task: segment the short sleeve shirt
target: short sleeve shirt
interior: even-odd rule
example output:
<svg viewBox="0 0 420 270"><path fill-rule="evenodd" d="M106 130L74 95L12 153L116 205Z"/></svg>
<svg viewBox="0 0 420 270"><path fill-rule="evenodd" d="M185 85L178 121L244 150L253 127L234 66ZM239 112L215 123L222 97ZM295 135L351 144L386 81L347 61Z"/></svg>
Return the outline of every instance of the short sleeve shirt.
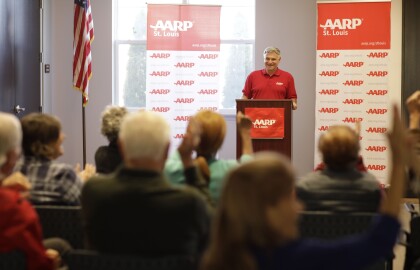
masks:
<svg viewBox="0 0 420 270"><path fill-rule="evenodd" d="M297 99L297 96L293 76L289 73L280 69L279 69L271 76L267 73L265 69L261 69L253 72L248 76L243 90L243 94L249 99Z"/></svg>

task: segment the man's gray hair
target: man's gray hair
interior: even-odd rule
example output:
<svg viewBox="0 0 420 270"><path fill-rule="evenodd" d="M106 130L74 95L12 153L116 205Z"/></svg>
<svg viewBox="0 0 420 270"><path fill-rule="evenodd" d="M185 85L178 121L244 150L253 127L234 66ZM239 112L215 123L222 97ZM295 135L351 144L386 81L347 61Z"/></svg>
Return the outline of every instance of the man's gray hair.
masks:
<svg viewBox="0 0 420 270"><path fill-rule="evenodd" d="M280 56L281 56L281 53L279 49L275 47L270 47L272 46L265 48L264 52L263 53L264 59L268 53L272 53L273 52Z"/></svg>
<svg viewBox="0 0 420 270"><path fill-rule="evenodd" d="M154 112L148 111L137 111L139 112L128 113L124 118L121 125L119 136L119 138L123 144L124 155L124 159L131 159L142 158L151 159L155 161L162 159L169 144L170 140L170 128L166 120L160 115Z"/></svg>
<svg viewBox="0 0 420 270"><path fill-rule="evenodd" d="M0 112L0 168L6 161L7 157L7 153L11 151L20 151L21 147L22 137L22 132L20 123L17 117L11 114Z"/></svg>

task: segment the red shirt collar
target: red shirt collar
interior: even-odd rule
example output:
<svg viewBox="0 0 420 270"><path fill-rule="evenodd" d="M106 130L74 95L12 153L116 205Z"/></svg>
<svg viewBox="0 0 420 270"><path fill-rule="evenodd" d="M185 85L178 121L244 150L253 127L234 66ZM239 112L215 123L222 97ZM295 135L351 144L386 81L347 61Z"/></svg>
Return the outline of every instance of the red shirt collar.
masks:
<svg viewBox="0 0 420 270"><path fill-rule="evenodd" d="M272 76L280 76L281 71L280 70L278 67L275 73L274 72ZM262 70L263 75L268 75L269 77L269 75L266 70L265 68L263 69Z"/></svg>

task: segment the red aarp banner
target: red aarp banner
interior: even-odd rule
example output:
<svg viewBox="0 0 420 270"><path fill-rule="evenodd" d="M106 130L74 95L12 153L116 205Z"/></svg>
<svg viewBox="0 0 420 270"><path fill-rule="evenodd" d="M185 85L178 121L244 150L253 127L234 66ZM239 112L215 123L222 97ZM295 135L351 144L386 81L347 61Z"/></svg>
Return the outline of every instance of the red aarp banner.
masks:
<svg viewBox="0 0 420 270"><path fill-rule="evenodd" d="M390 49L391 23L391 2L363 2L329 3L324 1L318 3L318 19L316 80L315 127L315 145L317 145L319 137L333 125L347 125L353 128L357 122L362 126L359 135L361 149L360 153L369 172L373 173L378 180L384 184L387 180L389 150L385 134L389 126L390 112L390 83L392 70L391 66ZM319 164L321 157L315 147L315 164Z"/></svg>
<svg viewBox="0 0 420 270"><path fill-rule="evenodd" d="M220 83L221 74L220 65L220 16L221 6L197 5L182 5L148 4L147 39L147 55L146 68L147 72L146 83L146 109L161 113L171 125L172 135L171 150L175 149L181 141L191 116L200 110L208 110L217 111L219 108L221 92Z"/></svg>
<svg viewBox="0 0 420 270"><path fill-rule="evenodd" d="M333 50L337 49L342 50L383 49L390 49L390 30L391 20L390 16L391 2L359 2L357 3L318 3L318 29L317 50Z"/></svg>
<svg viewBox="0 0 420 270"><path fill-rule="evenodd" d="M245 114L252 120L253 126L251 130L251 138L256 139L280 139L284 138L284 108L245 108Z"/></svg>
<svg viewBox="0 0 420 270"><path fill-rule="evenodd" d="M220 6L176 5L148 4L147 33L147 50L191 51L220 51Z"/></svg>

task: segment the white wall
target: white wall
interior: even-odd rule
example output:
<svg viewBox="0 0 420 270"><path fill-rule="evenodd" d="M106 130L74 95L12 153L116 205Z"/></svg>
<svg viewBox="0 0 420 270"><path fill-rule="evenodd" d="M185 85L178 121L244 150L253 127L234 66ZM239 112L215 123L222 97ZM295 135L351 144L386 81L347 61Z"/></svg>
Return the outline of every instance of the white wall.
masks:
<svg viewBox="0 0 420 270"><path fill-rule="evenodd" d="M82 121L81 94L72 88L73 29L73 10L74 2L66 0L48 0L45 4L49 6L45 11L50 18L51 28L49 39L51 46L51 60L50 88L45 90L46 95L51 95L51 106L46 108L45 112L54 114L60 118L67 137L64 143L65 153L61 160L73 164L82 162ZM105 106L112 103L112 0L91 0L93 13L95 37L92 47L93 67L93 75L91 80L89 93L90 101L86 108L86 126L87 162L93 163L94 153L98 146L107 143L100 133L100 114Z"/></svg>
<svg viewBox="0 0 420 270"><path fill-rule="evenodd" d="M282 59L279 67L289 72L294 76L298 97L298 110L293 112L293 127L292 134L293 138L292 153L292 161L296 168L299 176L313 169L313 158L315 119L314 113L315 109L315 80L316 68L315 64L316 56L316 0L258 0L256 10L256 68L263 68L264 65L262 53L265 47L272 45L278 47L281 51L282 55Z"/></svg>

